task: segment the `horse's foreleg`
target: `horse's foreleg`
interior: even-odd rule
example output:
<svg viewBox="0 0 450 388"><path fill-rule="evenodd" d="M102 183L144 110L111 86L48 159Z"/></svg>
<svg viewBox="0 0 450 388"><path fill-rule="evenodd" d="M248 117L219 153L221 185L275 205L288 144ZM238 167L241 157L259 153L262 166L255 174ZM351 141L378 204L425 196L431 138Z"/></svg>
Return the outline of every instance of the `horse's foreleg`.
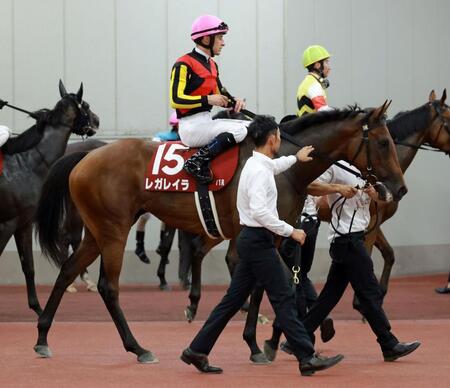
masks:
<svg viewBox="0 0 450 388"><path fill-rule="evenodd" d="M258 319L258 315L263 295L264 289L260 286L257 285L254 289L251 295L246 322L243 334L243 338L248 345L251 351L250 360L257 364L265 364L269 363L269 361L264 353L259 349L256 339L256 328Z"/></svg>
<svg viewBox="0 0 450 388"><path fill-rule="evenodd" d="M81 272L96 259L99 254L99 249L90 232L87 230L78 250L72 254L69 258L63 265L44 309L38 320L38 339L34 348L40 357L51 357L51 352L48 346L47 337L55 314L68 285L72 283Z"/></svg>
<svg viewBox="0 0 450 388"><path fill-rule="evenodd" d="M141 347L136 340L131 332L119 303L119 278L122 264L125 242L114 242L109 244L102 249L102 256L98 286L98 290L114 322L122 340L124 347L127 351L132 352L138 356L137 358L140 363L157 363L158 359L148 350Z"/></svg>
<svg viewBox="0 0 450 388"><path fill-rule="evenodd" d="M171 290L165 278L166 266L169 262L169 255L172 245L176 229L165 225L161 227L160 236L160 242L158 247L156 251L161 257L157 272L157 276L159 277L160 281L159 289L166 291Z"/></svg>
<svg viewBox="0 0 450 388"><path fill-rule="evenodd" d="M382 274L380 280L380 285L384 296L387 292L389 280L393 265L395 261L395 256L394 251L391 245L390 245L381 229L380 229L375 242L375 246L379 249L382 255L384 260L384 264Z"/></svg>
<svg viewBox="0 0 450 388"><path fill-rule="evenodd" d="M201 295L201 268L204 255L199 252L195 252L192 258L192 278L190 292L189 297L190 301L190 305L186 307L185 314L186 318L189 323L193 321L197 313L198 305Z"/></svg>
<svg viewBox="0 0 450 388"><path fill-rule="evenodd" d="M32 249L32 224L30 223L15 231L14 236L19 255L23 273L24 273L26 282L28 302L29 308L33 310L38 316L42 313L42 309L39 303L36 292L34 264Z"/></svg>

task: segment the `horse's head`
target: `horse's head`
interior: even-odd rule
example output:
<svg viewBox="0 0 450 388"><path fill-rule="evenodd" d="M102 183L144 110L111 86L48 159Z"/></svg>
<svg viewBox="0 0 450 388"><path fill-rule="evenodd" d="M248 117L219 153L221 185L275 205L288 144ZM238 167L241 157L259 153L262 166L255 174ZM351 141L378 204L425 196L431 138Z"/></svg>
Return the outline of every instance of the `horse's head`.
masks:
<svg viewBox="0 0 450 388"><path fill-rule="evenodd" d="M82 99L83 93L83 86L82 82L77 93L68 93L61 79L59 82L59 91L61 96L61 100L56 105L54 109L55 115L54 120L71 128L71 132L81 136L91 136L95 134L99 124L99 119L97 115L91 111L88 103Z"/></svg>
<svg viewBox="0 0 450 388"><path fill-rule="evenodd" d="M390 104L386 101L382 106L365 110L359 117L359 127L362 132L361 138L348 143L348 155L354 155L350 162L359 168L365 178L374 185L381 199L386 201L393 200L398 201L406 194L407 190L402 172L398 160L395 146L386 124L385 114Z"/></svg>
<svg viewBox="0 0 450 388"><path fill-rule="evenodd" d="M449 153L450 151L450 107L445 102L447 96L446 93L446 89L444 89L442 97L438 100L433 89L429 96L429 101L428 105L430 106L432 118L430 128L425 139L425 142L436 148Z"/></svg>

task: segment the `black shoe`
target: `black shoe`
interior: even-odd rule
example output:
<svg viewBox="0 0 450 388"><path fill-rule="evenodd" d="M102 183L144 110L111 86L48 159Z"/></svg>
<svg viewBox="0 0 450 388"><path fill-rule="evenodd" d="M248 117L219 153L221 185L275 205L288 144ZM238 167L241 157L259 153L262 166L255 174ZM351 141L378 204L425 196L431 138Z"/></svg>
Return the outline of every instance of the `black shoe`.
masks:
<svg viewBox="0 0 450 388"><path fill-rule="evenodd" d="M184 362L188 364L193 364L201 373L219 374L223 372L222 368L211 366L209 364L208 357L204 354L195 352L190 349L191 348L186 348L183 352L180 358Z"/></svg>
<svg viewBox="0 0 450 388"><path fill-rule="evenodd" d="M146 254L144 247L144 246L138 243L136 246L135 253L142 262L146 264L150 264L150 260Z"/></svg>
<svg viewBox="0 0 450 388"><path fill-rule="evenodd" d="M281 350L290 355L294 354L294 353L287 340L283 341L282 341L280 345L280 350Z"/></svg>
<svg viewBox="0 0 450 388"><path fill-rule="evenodd" d="M315 355L309 360L306 362L301 362L299 367L301 375L305 376L309 376L313 374L317 371L321 371L330 368L338 363L343 360L344 356L340 354L332 357L327 357Z"/></svg>
<svg viewBox="0 0 450 388"><path fill-rule="evenodd" d="M435 289L436 293L443 294L450 294L450 288L448 287L440 287Z"/></svg>
<svg viewBox="0 0 450 388"><path fill-rule="evenodd" d="M418 340L414 342L406 343L399 343L392 348L393 349L383 351L383 353L384 361L389 362L394 361L399 358L407 355L411 353L418 348L421 344Z"/></svg>
<svg viewBox="0 0 450 388"><path fill-rule="evenodd" d="M326 317L320 326L321 338L324 343L328 342L329 341L334 337L335 333L335 331L333 321L331 317Z"/></svg>
<svg viewBox="0 0 450 388"><path fill-rule="evenodd" d="M200 157L196 157L195 155L189 159L185 162L183 167L185 171L194 176L196 180L202 184L210 184L213 180L213 175L209 167L209 159L204 159Z"/></svg>

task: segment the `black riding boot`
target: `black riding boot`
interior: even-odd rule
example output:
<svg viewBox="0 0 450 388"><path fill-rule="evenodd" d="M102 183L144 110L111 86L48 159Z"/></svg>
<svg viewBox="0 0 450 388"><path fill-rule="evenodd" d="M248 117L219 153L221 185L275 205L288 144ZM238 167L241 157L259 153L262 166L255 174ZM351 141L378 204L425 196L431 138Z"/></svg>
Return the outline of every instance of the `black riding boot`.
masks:
<svg viewBox="0 0 450 388"><path fill-rule="evenodd" d="M137 231L136 234L136 246L135 253L143 263L150 264L150 260L146 254L144 244L144 240L145 232L143 231Z"/></svg>
<svg viewBox="0 0 450 388"><path fill-rule="evenodd" d="M213 180L213 175L209 167L210 161L218 155L236 144L234 137L231 133L225 132L215 137L209 144L201 148L184 163L184 170L191 174L202 184L210 184Z"/></svg>

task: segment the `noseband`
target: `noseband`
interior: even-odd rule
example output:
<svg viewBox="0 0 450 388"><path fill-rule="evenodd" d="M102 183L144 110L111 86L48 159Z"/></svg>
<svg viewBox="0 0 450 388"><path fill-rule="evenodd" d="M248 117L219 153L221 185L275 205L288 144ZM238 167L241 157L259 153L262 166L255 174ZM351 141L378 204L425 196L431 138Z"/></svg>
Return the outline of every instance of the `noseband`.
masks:
<svg viewBox="0 0 450 388"><path fill-rule="evenodd" d="M64 98L68 99L74 103L78 109L78 114L75 120L72 132L81 136L85 136L92 128L89 115L85 108L83 108L83 101L80 102L75 96L71 94L67 94Z"/></svg>

